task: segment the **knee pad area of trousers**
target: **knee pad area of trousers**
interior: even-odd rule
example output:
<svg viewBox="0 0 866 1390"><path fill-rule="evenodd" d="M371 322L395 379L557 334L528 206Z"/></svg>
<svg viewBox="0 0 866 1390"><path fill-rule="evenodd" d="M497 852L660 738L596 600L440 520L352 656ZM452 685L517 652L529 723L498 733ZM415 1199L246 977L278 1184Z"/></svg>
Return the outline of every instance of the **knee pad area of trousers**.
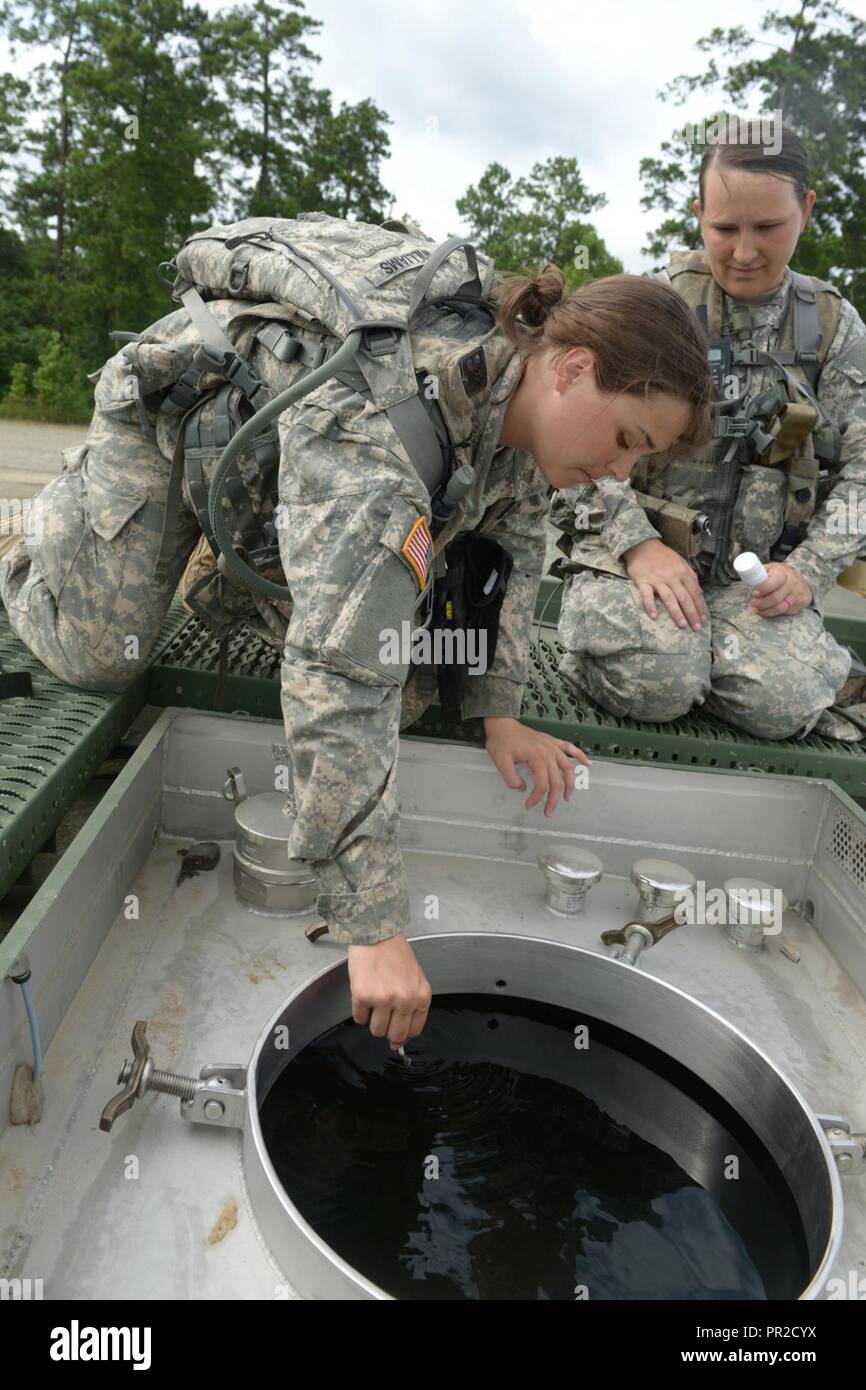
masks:
<svg viewBox="0 0 866 1390"><path fill-rule="evenodd" d="M564 677L572 679L585 690L596 703L616 716L646 722L667 723L683 716L695 705L702 702L709 688L709 663L701 661L698 651L691 657L634 652L591 657L588 653L566 656L560 668Z"/></svg>
<svg viewBox="0 0 866 1390"><path fill-rule="evenodd" d="M812 727L819 714L833 702L834 692L820 673L811 667L796 662L796 669L787 671L785 680L774 686L746 677L727 675L723 681L714 684L707 701L707 708L721 718L757 738L779 740L793 737Z"/></svg>

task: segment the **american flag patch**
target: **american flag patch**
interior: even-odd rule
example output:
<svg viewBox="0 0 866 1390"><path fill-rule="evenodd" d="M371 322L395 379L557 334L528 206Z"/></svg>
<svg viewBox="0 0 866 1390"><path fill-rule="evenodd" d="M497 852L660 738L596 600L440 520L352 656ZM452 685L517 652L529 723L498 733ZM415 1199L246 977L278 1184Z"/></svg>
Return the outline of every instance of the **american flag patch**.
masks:
<svg viewBox="0 0 866 1390"><path fill-rule="evenodd" d="M423 590L427 582L433 551L433 540L425 518L420 516L410 530L401 548L401 553L414 571L420 589Z"/></svg>

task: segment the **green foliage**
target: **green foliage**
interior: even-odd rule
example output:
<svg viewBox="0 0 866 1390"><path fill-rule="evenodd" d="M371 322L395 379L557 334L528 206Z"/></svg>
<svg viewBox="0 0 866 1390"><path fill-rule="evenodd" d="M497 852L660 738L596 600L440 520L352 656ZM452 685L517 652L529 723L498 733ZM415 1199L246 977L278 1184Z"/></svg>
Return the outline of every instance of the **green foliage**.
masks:
<svg viewBox="0 0 866 1390"><path fill-rule="evenodd" d="M866 315L866 173L862 164L866 137L866 23L831 0L801 0L795 13L768 12L761 21L760 32L777 36L771 41L756 38L741 26L727 30L717 27L696 45L708 60L700 73L676 77L659 95L680 102L695 92L720 88L738 115L753 116L782 109L784 123L798 132L811 151L817 201L806 231L798 243L794 268L830 280ZM651 234L646 250L661 264L672 247L701 245L691 203L698 190L697 172L703 148L676 135L662 145L661 159L642 159L640 169L646 191L641 204L646 209L657 208L667 215Z"/></svg>
<svg viewBox="0 0 866 1390"><path fill-rule="evenodd" d="M0 77L0 392L9 385L15 362L44 372L44 391L30 403L33 409L80 411L86 396L86 372L100 365L112 349L107 334L112 328L139 330L176 308L157 270L193 232L215 221L262 214L291 216L311 208L376 222L384 219L391 196L378 179L378 165L388 152L387 115L368 100L334 111L330 92L317 90L301 69L316 59L303 38L320 27L298 0L271 0L210 15L200 6L179 0L0 0L0 35L8 35L13 58L19 47L45 55L25 81ZM45 357L45 333L58 335L66 362L77 364L70 379Z"/></svg>
<svg viewBox="0 0 866 1390"><path fill-rule="evenodd" d="M34 333L34 326L38 321L39 315L34 305L29 281L30 259L23 241L13 232L0 227L0 302L2 309L0 316L0 387L9 380L14 363L22 361L34 368L38 357L39 345Z"/></svg>
<svg viewBox="0 0 866 1390"><path fill-rule="evenodd" d="M63 345L59 332L52 332L50 339L40 356L39 363L33 379L36 404L41 413L41 418L49 420L60 420L79 417L83 412L85 420L90 416L92 392L86 378L82 381L80 369L73 353Z"/></svg>
<svg viewBox="0 0 866 1390"><path fill-rule="evenodd" d="M92 390L82 372L75 354L65 347L58 331L50 331L46 337L34 371L28 362L16 362L12 368L9 389L0 403L0 416L60 422L87 423L92 413Z"/></svg>
<svg viewBox="0 0 866 1390"><path fill-rule="evenodd" d="M32 381L32 372L29 363L19 361L15 363L12 369L9 389L6 399L9 404L22 404L30 397Z"/></svg>
<svg viewBox="0 0 866 1390"><path fill-rule="evenodd" d="M562 270L569 291L588 280L623 271L622 263L611 255L591 224L583 219L607 202L605 195L588 192L575 158L554 156L543 163L536 163L528 176L515 180L501 164L491 163L476 186L471 186L456 204L459 215L470 224L470 236L484 253L493 257L498 271L528 271L552 262Z"/></svg>
<svg viewBox="0 0 866 1390"><path fill-rule="evenodd" d="M193 232L219 220L315 210L375 223L385 220L394 197L379 179L389 148L389 116L370 97L350 105L315 85L310 73L318 59L308 44L321 27L299 0L248 0L216 13L187 0L0 0L0 36L38 60L26 79L0 74L0 411L89 420L92 396L85 377L111 353L110 329L139 330L176 308L157 270ZM866 127L866 26L830 0L801 0L796 15L766 14L762 31L778 36L753 58L756 40L744 29L715 29L698 46L707 61L697 76L676 78L664 95L678 99L718 83L732 106L784 107L786 120L803 134L813 150L819 199L810 230L798 247L797 268L833 279L863 311L866 306L866 180L861 163ZM569 290L584 281L623 270L592 224L605 195L588 191L575 158L558 155L518 179L494 162L457 202L457 212L500 270L529 270L553 262L562 269ZM670 140L657 158L642 161L646 206L664 214L650 244L661 261L671 244L698 244L691 211L699 151Z"/></svg>

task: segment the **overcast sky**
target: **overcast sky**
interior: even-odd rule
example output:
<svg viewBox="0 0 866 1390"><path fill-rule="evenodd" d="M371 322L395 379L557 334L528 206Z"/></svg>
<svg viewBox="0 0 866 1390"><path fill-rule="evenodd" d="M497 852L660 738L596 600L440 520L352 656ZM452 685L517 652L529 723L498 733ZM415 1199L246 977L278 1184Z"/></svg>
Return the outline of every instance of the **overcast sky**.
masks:
<svg viewBox="0 0 866 1390"><path fill-rule="evenodd" d="M660 218L640 211L639 159L659 153L661 141L686 119L700 119L712 105L702 93L681 108L659 100L656 93L672 76L697 72L706 59L693 46L716 25L745 25L754 33L769 9L794 12L794 0L727 0L719 7L692 0L570 0L480 0L437 0L427 5L398 0L307 0L306 13L322 21L322 28L309 45L322 56L312 73L315 84L332 89L335 107L370 97L390 115L391 156L382 166L382 183L395 194L394 214L410 213L434 239L465 230L454 203L494 160L517 177L529 172L534 163L556 155L576 157L589 191L605 193L610 201L593 219L611 251L633 272L649 267L641 252L646 233ZM844 8L866 19L866 0L851 0Z"/></svg>
<svg viewBox="0 0 866 1390"><path fill-rule="evenodd" d="M673 76L697 73L707 60L694 45L716 25L743 25L759 36L753 54L767 54L776 43L759 33L760 20L771 8L793 13L796 0L728 0L716 7L693 0L545 0L435 0L429 5L396 0L306 0L306 14L323 22L317 36L307 41L322 59L308 69L316 86L330 88L335 108L370 97L390 118L391 155L381 166L382 184L394 194L393 215L410 214L435 239L468 230L456 213L456 201L493 161L503 164L515 178L528 173L535 163L557 155L576 158L589 191L606 195L609 202L593 219L608 246L630 272L650 265L640 248L661 214L640 211L639 159L660 154L661 142L686 120L698 120L713 108L713 94L698 93L681 107L660 100L656 94ZM866 19L866 0L850 0L844 9ZM234 0L200 0L209 10L225 10ZM11 69L22 74L29 65L21 54Z"/></svg>

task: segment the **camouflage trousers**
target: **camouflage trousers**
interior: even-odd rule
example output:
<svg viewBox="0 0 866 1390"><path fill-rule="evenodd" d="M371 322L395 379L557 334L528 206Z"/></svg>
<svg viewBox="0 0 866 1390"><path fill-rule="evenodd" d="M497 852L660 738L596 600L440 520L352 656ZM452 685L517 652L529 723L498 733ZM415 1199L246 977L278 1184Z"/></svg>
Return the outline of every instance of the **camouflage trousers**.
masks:
<svg viewBox="0 0 866 1390"><path fill-rule="evenodd" d="M704 590L709 615L699 631L679 628L658 600L658 616L654 621L644 610L637 589L629 579L588 571L566 576L558 633L565 652L559 671L582 688L598 704L616 716L665 723L686 714L695 705L756 736L775 740L808 733L846 680L851 658L826 630L818 604L791 616L763 618L751 608L751 594L745 585L715 586Z"/></svg>
<svg viewBox="0 0 866 1390"><path fill-rule="evenodd" d="M295 508L294 524L280 529L281 559L295 602L293 633L286 638L281 669L281 702L292 755L299 809L288 857L310 862L319 884L317 908L337 942L371 944L408 929L408 886L398 844L399 804L396 791L398 733L429 705L433 689L422 687L423 667L417 666L402 689L399 674L369 672L366 639L382 621L382 605L397 619L411 614L417 588L415 576L391 548L401 542L416 514L402 496L372 485L368 493L339 499L323 525L321 508ZM62 470L33 501L26 536L0 555L0 596L13 631L53 675L79 689L115 692L128 688L152 660L166 612L202 532L185 489L163 578L154 576L162 544L171 472L171 458L143 436L136 423L97 412L84 444L62 452ZM341 587L319 582L324 557L357 568L356 596L387 557L392 557L391 588L383 590L368 622L358 603L344 605ZM310 476L323 477L328 460L323 439L309 430ZM350 676L321 660L332 627ZM392 520L375 528L375 508L384 505ZM357 463L356 452L344 447L346 468ZM352 547L343 543L348 525L356 523ZM119 410L129 411L128 401L118 398ZM358 620L347 628L346 614Z"/></svg>
<svg viewBox="0 0 866 1390"><path fill-rule="evenodd" d="M201 532L194 513L182 507L178 515L174 550L164 579L157 583L153 574L161 540L171 463L150 443L130 430L119 458L110 447L100 448L98 436L92 431L87 444L62 451L62 470L35 498L28 525L29 535L7 551L0 560L0 594L13 630L52 673L74 687L118 692L128 687L148 662L182 572Z"/></svg>

